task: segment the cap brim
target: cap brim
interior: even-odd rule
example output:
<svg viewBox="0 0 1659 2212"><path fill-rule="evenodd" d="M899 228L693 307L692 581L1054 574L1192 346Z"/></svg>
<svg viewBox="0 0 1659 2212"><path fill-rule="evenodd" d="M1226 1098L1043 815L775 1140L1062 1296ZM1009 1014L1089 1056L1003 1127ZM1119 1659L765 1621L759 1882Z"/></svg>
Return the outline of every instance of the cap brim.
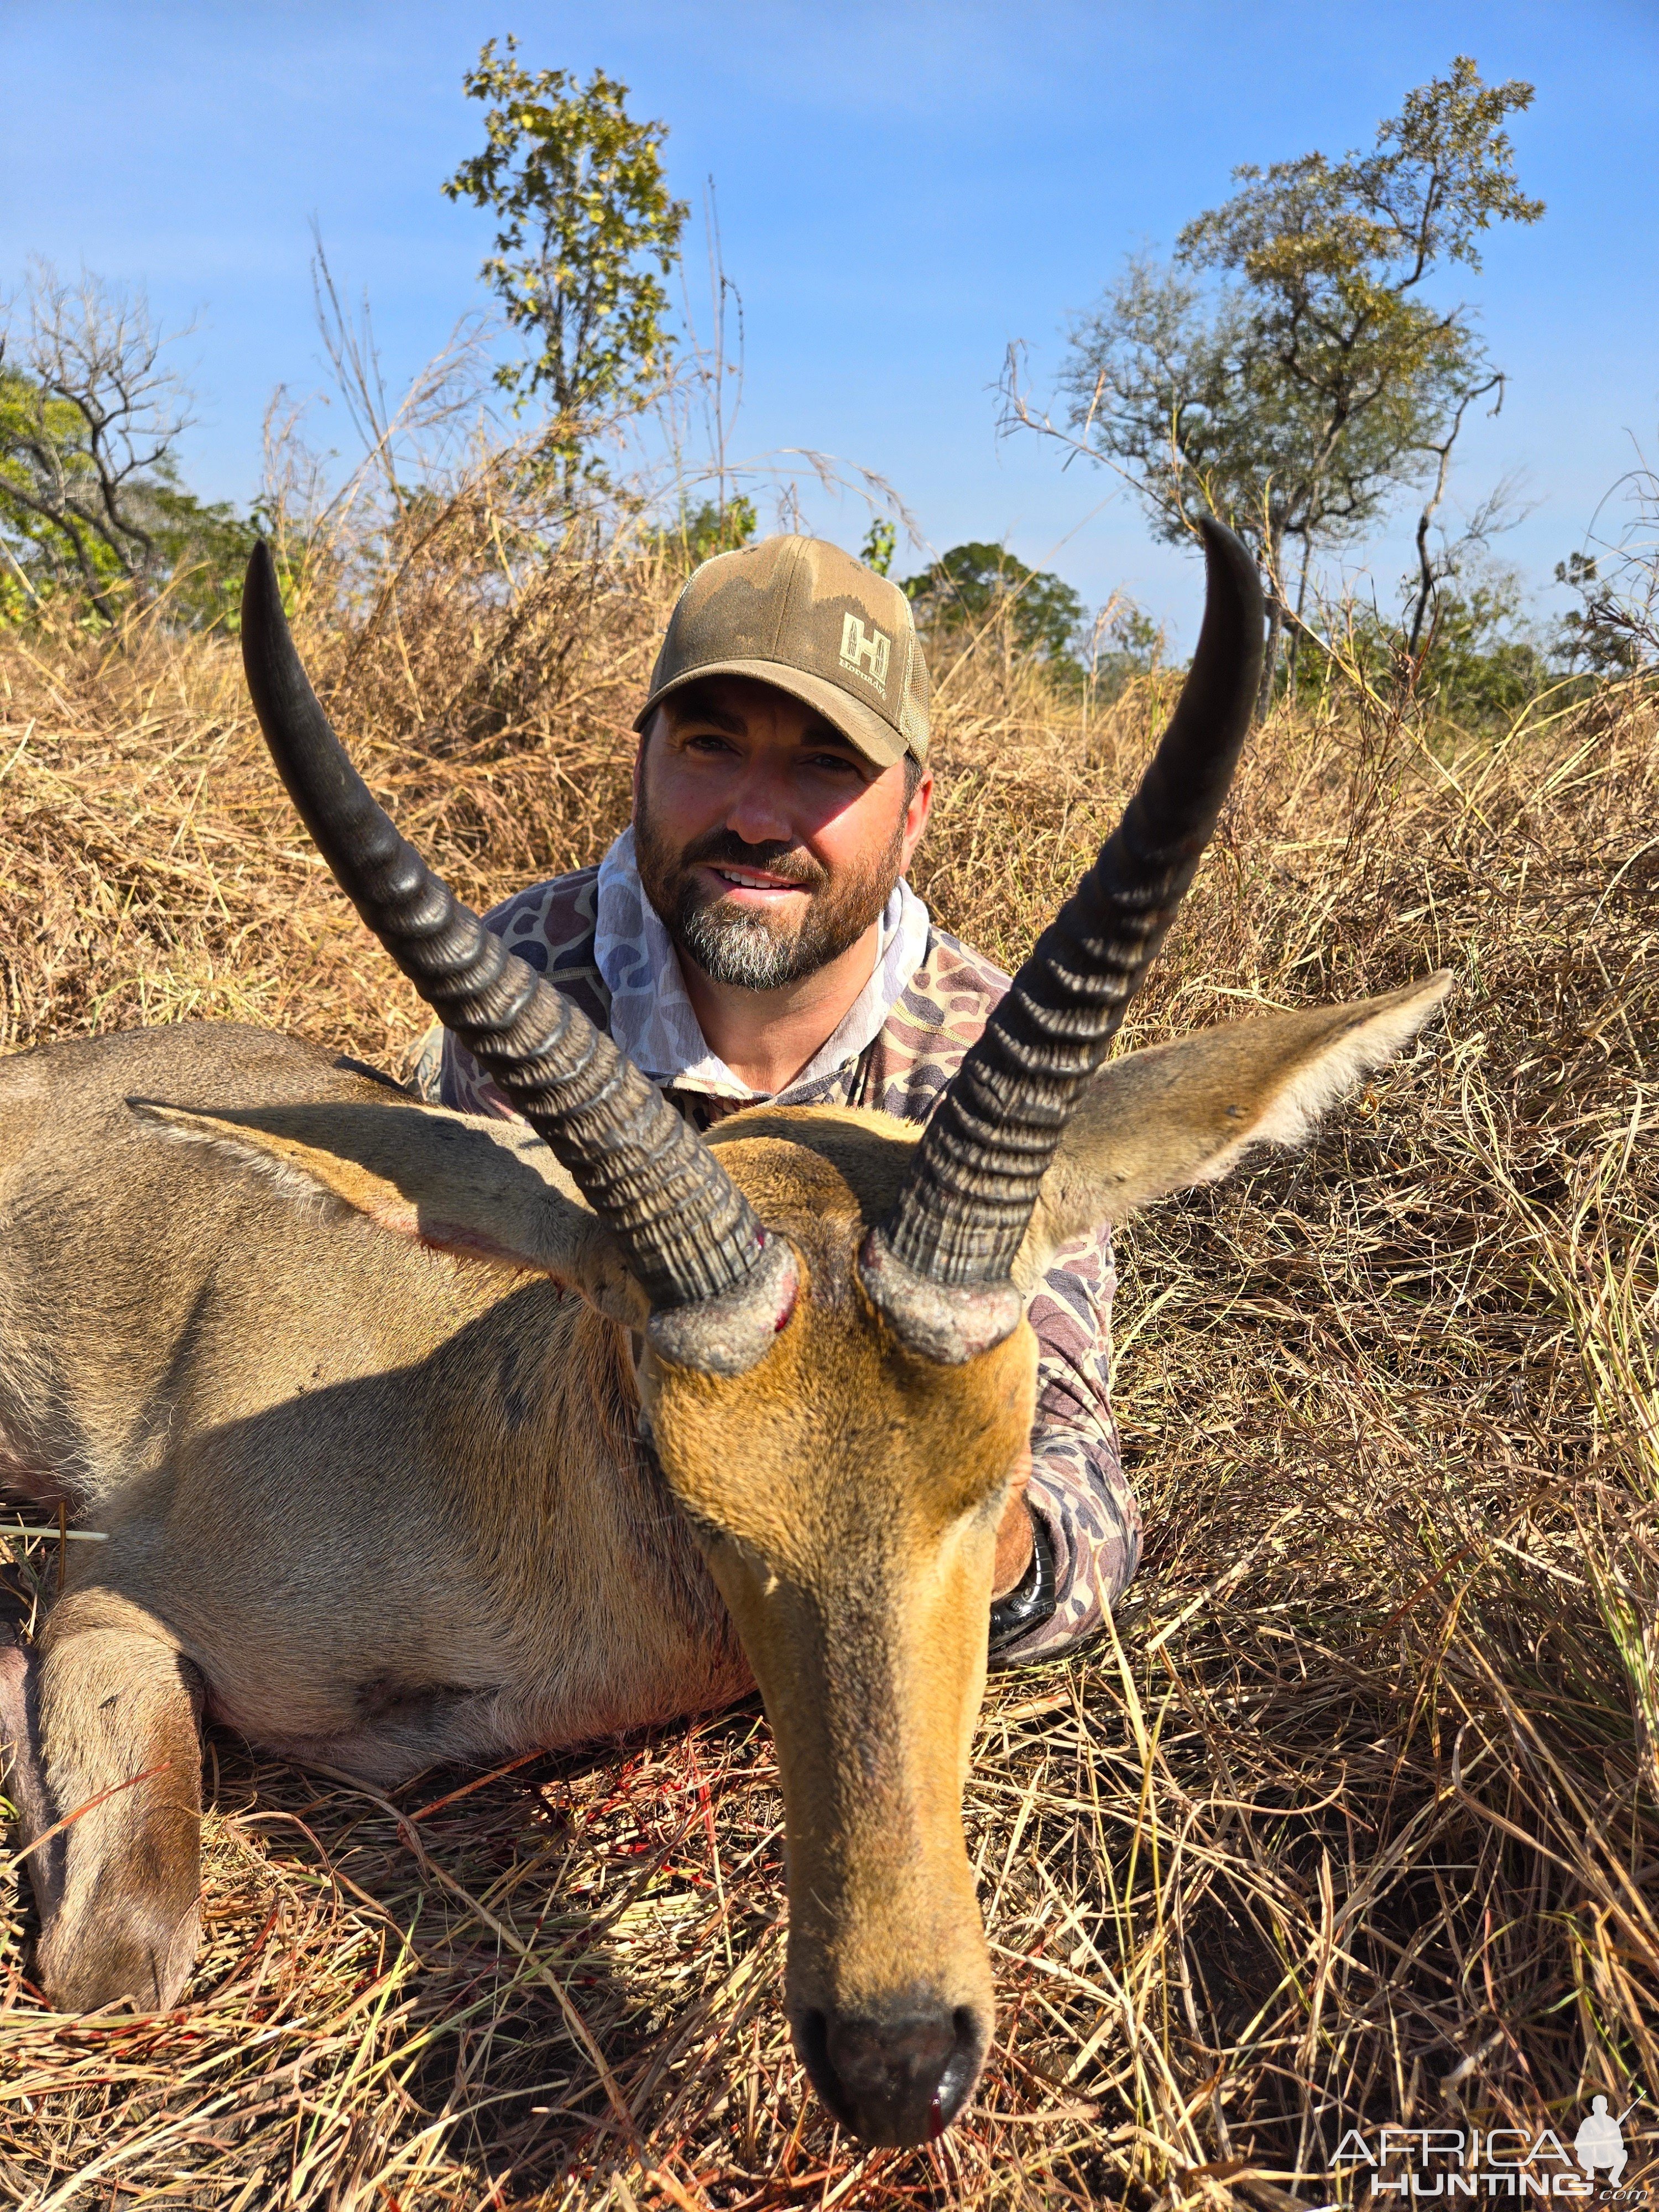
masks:
<svg viewBox="0 0 1659 2212"><path fill-rule="evenodd" d="M652 712L669 696L705 679L724 676L743 677L769 684L815 709L872 763L884 769L899 763L908 750L903 738L884 719L830 680L775 661L754 659L732 659L709 663L684 672L651 693L633 725L641 732Z"/></svg>

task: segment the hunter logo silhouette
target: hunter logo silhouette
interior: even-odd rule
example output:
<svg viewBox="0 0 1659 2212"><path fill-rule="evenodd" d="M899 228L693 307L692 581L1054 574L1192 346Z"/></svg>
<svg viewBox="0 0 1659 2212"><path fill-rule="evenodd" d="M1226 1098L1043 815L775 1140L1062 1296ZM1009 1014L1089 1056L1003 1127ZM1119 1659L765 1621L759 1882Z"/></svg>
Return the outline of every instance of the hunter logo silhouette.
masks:
<svg viewBox="0 0 1659 2212"><path fill-rule="evenodd" d="M1607 2168L1609 2184L1616 2185L1622 2177L1628 2154L1624 2143L1620 2122L1608 2114L1607 2095L1598 2094L1593 2100L1591 2113L1582 2123L1574 2139L1574 2148L1581 2170L1593 2180L1599 2169Z"/></svg>

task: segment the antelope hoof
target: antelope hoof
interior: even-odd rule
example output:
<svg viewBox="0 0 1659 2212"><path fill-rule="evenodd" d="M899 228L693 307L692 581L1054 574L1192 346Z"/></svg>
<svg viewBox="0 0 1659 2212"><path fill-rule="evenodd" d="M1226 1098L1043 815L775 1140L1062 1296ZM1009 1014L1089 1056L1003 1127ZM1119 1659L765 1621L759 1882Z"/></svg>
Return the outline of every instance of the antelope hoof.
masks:
<svg viewBox="0 0 1659 2212"><path fill-rule="evenodd" d="M965 2106L981 2069L989 2039L989 2022L971 2005L956 2007L926 1999L898 2004L879 2014L831 2014L812 2008L801 2014L795 2040L817 2093L833 2116L860 2140L874 2147L911 2146L938 2137Z"/></svg>
<svg viewBox="0 0 1659 2212"><path fill-rule="evenodd" d="M37 1955L37 1972L51 2004L61 2013L81 2014L114 2006L142 2015L170 2010L180 2002L192 1974L199 1939L199 1911L193 1904L181 1913L161 1901L141 1900L111 1922L53 1927L43 1935Z"/></svg>

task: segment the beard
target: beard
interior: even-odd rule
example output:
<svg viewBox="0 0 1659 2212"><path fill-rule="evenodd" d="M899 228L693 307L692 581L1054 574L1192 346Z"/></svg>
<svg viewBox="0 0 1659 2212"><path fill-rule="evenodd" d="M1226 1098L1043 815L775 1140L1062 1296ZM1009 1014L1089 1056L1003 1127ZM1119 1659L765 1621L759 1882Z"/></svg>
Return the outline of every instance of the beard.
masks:
<svg viewBox="0 0 1659 2212"><path fill-rule="evenodd" d="M636 867L642 887L677 948L716 984L763 993L784 988L811 975L852 948L880 918L899 878L905 824L902 815L887 848L860 868L833 875L802 848L780 842L749 844L726 829L710 832L684 847L673 846L653 824L643 787L634 826ZM693 872L700 864L747 868L783 878L808 894L805 911L793 921L746 908L718 894L711 896Z"/></svg>

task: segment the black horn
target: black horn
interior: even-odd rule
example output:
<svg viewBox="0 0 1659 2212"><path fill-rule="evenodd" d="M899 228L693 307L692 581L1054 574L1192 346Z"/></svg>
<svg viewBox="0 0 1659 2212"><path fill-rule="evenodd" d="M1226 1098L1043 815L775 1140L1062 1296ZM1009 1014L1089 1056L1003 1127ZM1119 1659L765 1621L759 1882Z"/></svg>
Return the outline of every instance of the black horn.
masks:
<svg viewBox="0 0 1659 2212"><path fill-rule="evenodd" d="M1228 791L1257 695L1263 648L1264 603L1255 561L1231 531L1211 519L1200 523L1206 553L1207 603L1196 653L1170 723L1119 826L1024 965L952 1080L923 1134L910 1174L890 1217L866 1243L866 1285L900 1333L937 1357L960 1358L1010 1328L1019 1309L1006 1288L1048 1168L1079 1097L1097 1069L1194 873Z"/></svg>
<svg viewBox="0 0 1659 2212"><path fill-rule="evenodd" d="M242 609L243 660L252 702L283 782L338 883L404 973L552 1150L620 1243L665 1332L660 1347L686 1364L737 1372L761 1353L789 1304L787 1243L769 1239L757 1218L703 1141L659 1092L576 1006L504 946L447 889L391 823L352 765L314 695L292 643L270 549L260 542L248 562Z"/></svg>

